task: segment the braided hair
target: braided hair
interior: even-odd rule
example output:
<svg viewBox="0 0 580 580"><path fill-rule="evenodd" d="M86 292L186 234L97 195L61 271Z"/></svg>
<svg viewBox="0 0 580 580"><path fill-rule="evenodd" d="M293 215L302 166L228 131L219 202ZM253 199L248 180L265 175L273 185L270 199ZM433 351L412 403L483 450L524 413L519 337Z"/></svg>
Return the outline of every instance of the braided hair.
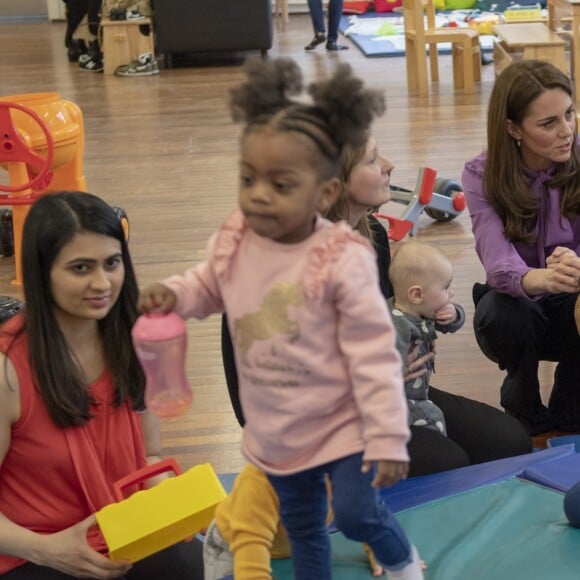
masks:
<svg viewBox="0 0 580 580"><path fill-rule="evenodd" d="M267 61L255 60L248 61L245 66L247 81L231 91L230 106L234 120L245 122L243 137L256 130L267 128L279 132L295 132L305 136L314 144L324 162L318 165L323 180L340 175L341 155L344 146L360 147L366 144L373 119L383 113L386 107L383 92L365 88L362 81L354 75L351 66L345 63L339 64L330 79L311 83L307 88L312 102L305 103L293 98L302 94L304 90L302 73L296 62L288 58L281 58Z"/></svg>

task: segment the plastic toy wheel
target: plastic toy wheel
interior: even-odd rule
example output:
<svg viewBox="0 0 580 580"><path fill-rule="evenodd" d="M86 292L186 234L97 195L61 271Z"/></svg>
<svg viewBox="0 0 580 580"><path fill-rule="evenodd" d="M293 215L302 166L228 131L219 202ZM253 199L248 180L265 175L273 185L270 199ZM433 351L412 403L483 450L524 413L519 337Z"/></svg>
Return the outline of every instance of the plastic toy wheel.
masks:
<svg viewBox="0 0 580 580"><path fill-rule="evenodd" d="M29 188L48 187L52 179L51 167L54 155L54 142L51 132L43 120L35 111L18 103L10 102L0 102L0 125L1 129L0 140L0 162L23 162L30 168L34 168L36 175L24 184L12 185L0 185L0 191L7 192L19 192ZM46 157L41 156L31 148L15 127L10 114L10 109L18 110L31 118L38 125L46 140Z"/></svg>
<svg viewBox="0 0 580 580"><path fill-rule="evenodd" d="M434 185L434 192L447 197L452 198L456 192L462 192L463 190L462 186L456 180L441 178L437 178ZM448 222L456 218L458 214L447 212L426 207L424 211L428 216L437 221L442 222Z"/></svg>
<svg viewBox="0 0 580 580"><path fill-rule="evenodd" d="M12 209L7 208L0 210L0 254L5 257L13 256L14 252L14 237L13 232Z"/></svg>
<svg viewBox="0 0 580 580"><path fill-rule="evenodd" d="M128 243L130 235L130 226L128 217L126 211L122 208L113 206L113 208L120 222L125 236L125 239Z"/></svg>

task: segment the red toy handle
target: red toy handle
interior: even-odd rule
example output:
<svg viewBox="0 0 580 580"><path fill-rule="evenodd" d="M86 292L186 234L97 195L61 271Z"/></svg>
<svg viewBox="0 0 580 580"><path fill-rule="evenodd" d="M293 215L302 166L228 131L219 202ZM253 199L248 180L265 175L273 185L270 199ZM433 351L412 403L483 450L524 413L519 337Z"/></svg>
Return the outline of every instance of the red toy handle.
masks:
<svg viewBox="0 0 580 580"><path fill-rule="evenodd" d="M123 491L127 487L141 483L155 476L166 472L173 471L176 475L180 475L182 471L174 458L168 458L144 467L116 481L113 486L113 492L117 502L121 501L125 499Z"/></svg>
<svg viewBox="0 0 580 580"><path fill-rule="evenodd" d="M425 167L420 169L421 181L419 195L419 199L420 203L426 206L431 202L433 195L434 186L437 174L437 171L434 169L429 167Z"/></svg>

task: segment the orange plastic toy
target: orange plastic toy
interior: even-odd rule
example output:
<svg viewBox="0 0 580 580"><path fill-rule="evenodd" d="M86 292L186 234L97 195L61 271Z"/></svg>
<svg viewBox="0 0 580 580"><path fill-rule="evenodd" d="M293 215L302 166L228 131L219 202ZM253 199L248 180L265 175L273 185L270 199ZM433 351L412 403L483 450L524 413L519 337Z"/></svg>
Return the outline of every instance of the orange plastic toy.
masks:
<svg viewBox="0 0 580 580"><path fill-rule="evenodd" d="M14 283L21 284L21 268L20 257L22 229L30 205L41 195L54 191L67 190L86 191L86 181L83 173L84 131L82 112L76 104L62 99L58 93L33 93L0 97L0 166L8 171L9 185L0 185L0 191L5 192L0 198L0 206L12 206L16 276Z"/></svg>

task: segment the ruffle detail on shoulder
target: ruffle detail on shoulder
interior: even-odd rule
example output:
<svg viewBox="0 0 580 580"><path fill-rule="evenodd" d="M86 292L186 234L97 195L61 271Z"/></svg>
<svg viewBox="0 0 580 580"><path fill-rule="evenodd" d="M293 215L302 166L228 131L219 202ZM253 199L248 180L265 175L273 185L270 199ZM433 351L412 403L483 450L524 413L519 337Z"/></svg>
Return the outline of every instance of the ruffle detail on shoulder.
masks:
<svg viewBox="0 0 580 580"><path fill-rule="evenodd" d="M222 281L226 281L229 277L231 265L238 249L242 238L247 228L244 217L241 211L237 210L230 215L218 230L213 251L213 266L216 277Z"/></svg>
<svg viewBox="0 0 580 580"><path fill-rule="evenodd" d="M345 247L348 243L355 242L365 247L372 252L374 251L369 241L360 234L352 229L346 222L339 222L328 227L319 244L310 250L304 274L303 287L307 299L318 303L324 298L325 287L331 265L335 262L343 252Z"/></svg>
<svg viewBox="0 0 580 580"><path fill-rule="evenodd" d="M487 159L487 151L481 152L481 154L465 163L465 168L466 170L480 178L484 177L483 176L485 167Z"/></svg>

